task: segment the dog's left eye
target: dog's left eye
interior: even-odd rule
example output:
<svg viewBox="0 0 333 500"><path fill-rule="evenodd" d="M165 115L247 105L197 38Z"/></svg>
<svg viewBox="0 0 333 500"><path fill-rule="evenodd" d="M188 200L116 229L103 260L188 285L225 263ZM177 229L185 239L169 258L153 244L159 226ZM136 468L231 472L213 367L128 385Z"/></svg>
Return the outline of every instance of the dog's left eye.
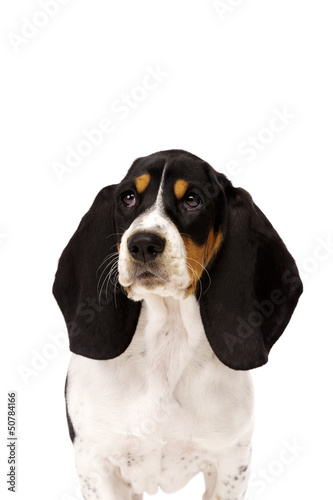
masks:
<svg viewBox="0 0 333 500"><path fill-rule="evenodd" d="M125 207L129 208L134 206L136 201L135 194L133 191L129 190L122 194L121 199Z"/></svg>
<svg viewBox="0 0 333 500"><path fill-rule="evenodd" d="M190 193L188 194L187 194L184 200L184 206L189 210L198 208L202 205L202 201L200 197L196 194L194 193Z"/></svg>

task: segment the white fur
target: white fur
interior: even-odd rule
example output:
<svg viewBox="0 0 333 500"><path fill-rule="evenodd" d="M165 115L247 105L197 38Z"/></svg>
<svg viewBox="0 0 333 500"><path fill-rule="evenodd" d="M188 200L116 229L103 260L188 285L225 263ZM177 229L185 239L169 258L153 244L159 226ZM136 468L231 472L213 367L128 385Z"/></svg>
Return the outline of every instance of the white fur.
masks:
<svg viewBox="0 0 333 500"><path fill-rule="evenodd" d="M129 237L134 233L144 231L157 233L166 239L166 245L162 255L158 257L158 273L163 283L154 287L154 291L161 296L172 296L179 299L183 298L191 280L186 263L186 252L183 241L177 228L165 214L163 208L162 196L163 192L163 174L159 191L154 205L140 216L136 218L122 236L119 254L118 271L119 269L119 282L125 287L127 287L128 296L133 300L143 300L148 290L135 281L136 276L133 273L133 268L136 264L127 249L127 242Z"/></svg>
<svg viewBox="0 0 333 500"><path fill-rule="evenodd" d="M206 489L204 500L239 500L244 498L249 474L253 420L253 390L249 372L235 371L222 364L214 354L205 335L196 298L192 295L184 298L191 276L186 264L186 255L182 239L176 227L163 213L162 186L155 205L147 212L135 220L122 237L119 255L119 280L122 285L128 287L130 296L135 300L142 300L142 308L137 328L130 346L123 354L112 360L98 361L73 354L69 367L67 394L68 411L76 434L74 444L77 469L85 500L139 500L143 492L155 494L159 486L168 494L182 488L200 470L205 474ZM132 259L127 249L127 238L137 231L155 229L168 240L158 263L158 270L164 281L155 288L147 289L133 275Z"/></svg>
<svg viewBox="0 0 333 500"><path fill-rule="evenodd" d="M128 288L128 296L134 300L142 300L148 291L137 283L132 275L133 259L127 249L127 242L129 237L134 233L141 231L155 231L158 226L158 234L166 238L166 245L162 255L159 259L159 274L163 281L163 285L158 285L155 289L155 293L165 296L173 296L176 298L183 298L186 289L190 283L190 277L187 271L186 260L186 254L183 242L175 225L162 214L158 205L154 205L152 209L137 218L123 234L120 247L118 267L119 273L119 281L123 286Z"/></svg>

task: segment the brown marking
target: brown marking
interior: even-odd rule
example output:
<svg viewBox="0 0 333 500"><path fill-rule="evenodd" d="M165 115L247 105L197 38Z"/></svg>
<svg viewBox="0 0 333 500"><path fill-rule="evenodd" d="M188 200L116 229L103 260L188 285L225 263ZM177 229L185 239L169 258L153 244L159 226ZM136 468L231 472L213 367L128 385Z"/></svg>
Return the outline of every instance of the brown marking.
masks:
<svg viewBox="0 0 333 500"><path fill-rule="evenodd" d="M179 179L175 182L174 187L174 191L177 199L181 199L184 195L188 187L188 183L184 180L183 179Z"/></svg>
<svg viewBox="0 0 333 500"><path fill-rule="evenodd" d="M142 193L147 187L149 185L150 179L150 174L146 173L136 178L135 181L136 188L138 192L138 193Z"/></svg>
<svg viewBox="0 0 333 500"><path fill-rule="evenodd" d="M216 500L221 500L221 497L218 495L216 495Z"/></svg>
<svg viewBox="0 0 333 500"><path fill-rule="evenodd" d="M206 266L207 266L218 250L223 238L222 232L214 233L213 229L211 229L205 244L201 246L197 246L189 236L182 236L186 250L188 267L191 278L191 283L186 292L186 297L195 292L199 280Z"/></svg>

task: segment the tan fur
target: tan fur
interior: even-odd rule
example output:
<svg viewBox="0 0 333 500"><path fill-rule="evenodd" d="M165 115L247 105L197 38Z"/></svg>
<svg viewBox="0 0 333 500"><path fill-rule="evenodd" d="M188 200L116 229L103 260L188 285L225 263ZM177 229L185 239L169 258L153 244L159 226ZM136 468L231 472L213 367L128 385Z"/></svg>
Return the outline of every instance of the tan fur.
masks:
<svg viewBox="0 0 333 500"><path fill-rule="evenodd" d="M150 174L146 173L136 178L135 181L136 188L138 192L138 193L142 193L147 187L149 185L150 179Z"/></svg>
<svg viewBox="0 0 333 500"><path fill-rule="evenodd" d="M223 238L222 232L214 233L213 229L211 229L206 242L203 246L197 246L190 237L183 235L182 236L186 250L187 258L187 263L189 268L189 272L191 276L191 284L188 289L186 296L190 295L191 293L195 293L198 282L206 266L207 266L218 250Z"/></svg>
<svg viewBox="0 0 333 500"><path fill-rule="evenodd" d="M174 191L177 199L181 199L184 195L188 187L188 183L184 180L183 179L179 179L175 182L174 187Z"/></svg>

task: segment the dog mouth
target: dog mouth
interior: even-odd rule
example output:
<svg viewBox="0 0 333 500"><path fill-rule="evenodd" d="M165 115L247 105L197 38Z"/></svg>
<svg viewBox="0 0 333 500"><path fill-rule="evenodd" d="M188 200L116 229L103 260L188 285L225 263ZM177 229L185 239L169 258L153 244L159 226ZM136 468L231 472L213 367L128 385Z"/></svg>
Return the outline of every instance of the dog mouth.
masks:
<svg viewBox="0 0 333 500"><path fill-rule="evenodd" d="M188 287L188 283L185 279L184 273L175 272L175 270L179 272L178 267L175 269L169 269L166 263L155 262L147 263L140 263L131 261L127 262L121 266L121 272L119 274L119 281L122 286L126 287L129 293L136 294L140 294L143 290L152 291L163 296L168 296L165 294L173 295L177 294L181 296Z"/></svg>
<svg viewBox="0 0 333 500"><path fill-rule="evenodd" d="M157 275L149 271L143 271L143 272L137 275L136 278L137 279L151 279L157 277Z"/></svg>
<svg viewBox="0 0 333 500"><path fill-rule="evenodd" d="M157 285L158 284L164 284L168 281L161 276L153 272L148 270L144 270L144 271L138 273L135 277L133 281L138 283L144 286L152 285L153 284Z"/></svg>
<svg viewBox="0 0 333 500"><path fill-rule="evenodd" d="M125 286L127 287L127 292L131 299L134 295L137 300L143 298L142 294L144 290L148 292L152 292L162 296L173 296L176 298L184 298L188 285L184 286L184 281L183 276L176 276L165 273L161 270L153 270L142 267L133 272Z"/></svg>

